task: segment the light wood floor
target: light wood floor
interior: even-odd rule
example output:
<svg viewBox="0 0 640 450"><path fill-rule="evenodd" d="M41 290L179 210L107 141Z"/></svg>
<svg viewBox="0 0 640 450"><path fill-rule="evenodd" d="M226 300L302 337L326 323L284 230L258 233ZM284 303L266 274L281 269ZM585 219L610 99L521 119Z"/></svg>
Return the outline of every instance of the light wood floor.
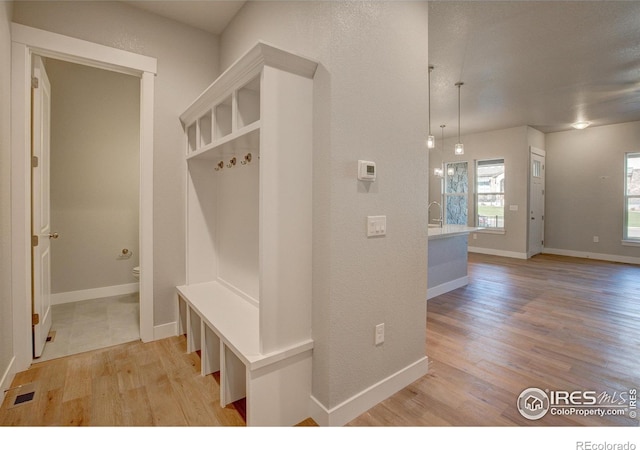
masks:
<svg viewBox="0 0 640 450"><path fill-rule="evenodd" d="M474 426L603 426L638 425L638 420L627 417L587 417L547 415L535 422L522 418L516 407L517 398L524 389L531 387L554 390L587 390L621 392L640 387L640 266L627 265L547 255L524 260L469 254L469 272L471 281L468 286L429 300L427 308L427 352L430 362L430 373L353 421L351 425Z"/></svg>
<svg viewBox="0 0 640 450"><path fill-rule="evenodd" d="M516 400L522 390L529 387L570 391L576 389L617 392L640 387L640 266L541 255L528 261L470 254L470 285L433 299L428 302L426 350L430 360L430 373L352 421L351 426L511 426L518 425L573 426L579 425L598 426L638 425L638 421L623 417L561 417L548 415L534 422L521 417L516 408ZM59 425L188 426L245 426L243 401L220 409L217 376L200 377L200 360L197 354L187 355L184 336L144 344L137 342L36 364L16 376L13 386L35 387L34 401L11 407L19 389L8 392L0 411L0 425ZM300 425L314 425L312 419Z"/></svg>

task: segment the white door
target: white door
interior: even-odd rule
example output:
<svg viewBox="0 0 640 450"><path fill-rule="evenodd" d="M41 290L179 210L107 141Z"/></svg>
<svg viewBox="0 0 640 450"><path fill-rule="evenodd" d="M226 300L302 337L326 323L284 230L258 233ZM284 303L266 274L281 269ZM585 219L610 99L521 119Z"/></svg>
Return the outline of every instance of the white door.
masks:
<svg viewBox="0 0 640 450"><path fill-rule="evenodd" d="M530 184L529 214L528 253L528 257L541 253L544 246L544 216L545 174L545 151L531 147L530 154L530 172L529 176Z"/></svg>
<svg viewBox="0 0 640 450"><path fill-rule="evenodd" d="M56 239L58 234L51 231L50 218L50 110L51 91L50 83L46 73L42 59L34 55L32 86L32 194L32 262L33 290L32 294L33 330L33 345L34 357L41 357L52 322L51 311L51 250L50 239Z"/></svg>

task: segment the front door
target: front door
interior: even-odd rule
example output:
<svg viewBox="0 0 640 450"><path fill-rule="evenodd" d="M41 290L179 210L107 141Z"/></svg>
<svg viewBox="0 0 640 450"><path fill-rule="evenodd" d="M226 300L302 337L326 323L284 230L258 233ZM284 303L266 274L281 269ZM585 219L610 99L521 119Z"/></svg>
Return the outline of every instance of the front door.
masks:
<svg viewBox="0 0 640 450"><path fill-rule="evenodd" d="M545 173L545 151L531 147L530 158L530 171L529 175L530 187L529 211L528 257L542 253L544 245L544 215Z"/></svg>
<svg viewBox="0 0 640 450"><path fill-rule="evenodd" d="M51 231L50 217L50 111L51 89L42 58L34 56L32 80L32 273L33 353L35 358L41 356L52 324L51 310L51 250L50 239L56 239L58 234Z"/></svg>

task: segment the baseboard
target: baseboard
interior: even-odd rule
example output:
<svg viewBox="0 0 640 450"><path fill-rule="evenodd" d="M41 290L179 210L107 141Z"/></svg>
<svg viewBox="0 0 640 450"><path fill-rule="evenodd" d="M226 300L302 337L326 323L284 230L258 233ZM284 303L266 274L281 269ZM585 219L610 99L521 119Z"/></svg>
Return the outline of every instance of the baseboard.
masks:
<svg viewBox="0 0 640 450"><path fill-rule="evenodd" d="M427 295L427 300L432 298L438 296L469 284L469 279L468 275L454 280L449 281L439 285L432 288L428 288Z"/></svg>
<svg viewBox="0 0 640 450"><path fill-rule="evenodd" d="M7 368L2 376L0 380L0 405L4 402L6 392L10 387L12 382L15 375L14 367L15 365L15 356L11 358L11 360Z"/></svg>
<svg viewBox="0 0 640 450"><path fill-rule="evenodd" d="M473 253L488 254L486 255L500 256L519 259L527 259L527 253L516 252L485 248L477 247L468 247L468 252Z"/></svg>
<svg viewBox="0 0 640 450"><path fill-rule="evenodd" d="M177 322L171 322L165 324L154 326L153 331L153 336L154 340L158 340L167 338L172 337L177 335Z"/></svg>
<svg viewBox="0 0 640 450"><path fill-rule="evenodd" d="M52 306L53 305L76 302L86 300L134 293L139 291L139 283L133 283L111 286L82 290L81 290L52 294L51 299Z"/></svg>
<svg viewBox="0 0 640 450"><path fill-rule="evenodd" d="M310 405L310 414L312 419L320 426L343 426L376 405L428 373L428 359L426 356L355 395L335 407L328 409L323 405L312 395Z"/></svg>
<svg viewBox="0 0 640 450"><path fill-rule="evenodd" d="M640 264L640 257L633 257L618 255L605 254L586 252L561 249L547 248L545 247L542 253L564 256L599 260L613 262L632 264Z"/></svg>

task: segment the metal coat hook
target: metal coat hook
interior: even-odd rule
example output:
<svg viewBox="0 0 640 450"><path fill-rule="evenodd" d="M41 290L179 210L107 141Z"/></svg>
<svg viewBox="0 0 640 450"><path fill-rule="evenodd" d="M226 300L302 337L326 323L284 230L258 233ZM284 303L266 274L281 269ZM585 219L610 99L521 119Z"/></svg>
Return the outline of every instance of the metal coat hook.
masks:
<svg viewBox="0 0 640 450"><path fill-rule="evenodd" d="M252 155L253 154L249 153L245 155L243 161L241 161L242 166L243 165L246 165L251 162L252 158Z"/></svg>
<svg viewBox="0 0 640 450"><path fill-rule="evenodd" d="M231 168L236 165L237 159L236 161L236 157L233 157L229 162L227 165L228 168Z"/></svg>
<svg viewBox="0 0 640 450"><path fill-rule="evenodd" d="M214 170L217 171L218 171L222 170L224 166L224 162L223 161L219 161Z"/></svg>

